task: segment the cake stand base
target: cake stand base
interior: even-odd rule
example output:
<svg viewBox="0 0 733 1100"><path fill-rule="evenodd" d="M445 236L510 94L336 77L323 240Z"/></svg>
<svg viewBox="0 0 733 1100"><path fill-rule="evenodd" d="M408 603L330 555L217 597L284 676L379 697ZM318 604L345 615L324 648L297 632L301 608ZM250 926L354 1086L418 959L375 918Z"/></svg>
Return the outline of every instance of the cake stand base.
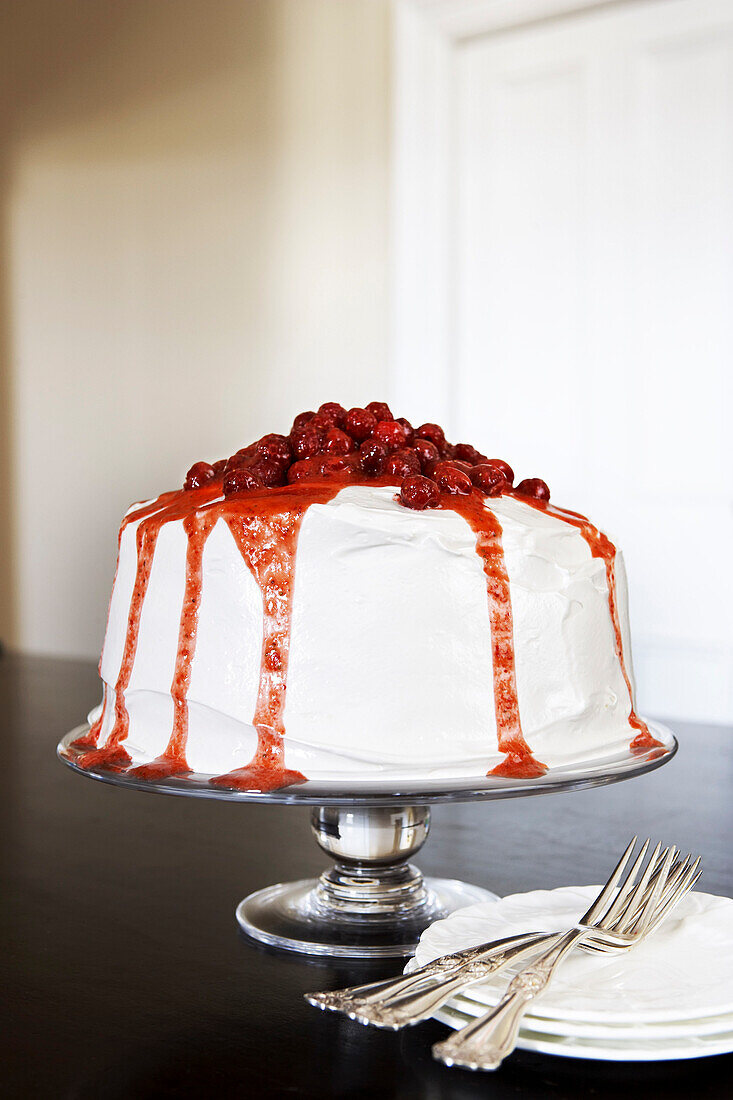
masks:
<svg viewBox="0 0 733 1100"><path fill-rule="evenodd" d="M312 811L311 825L318 845L337 861L318 878L274 885L250 895L239 904L235 915L245 934L272 947L313 955L356 958L399 957L413 955L419 936L431 923L466 905L497 898L490 891L455 880L425 878L409 860L423 845L430 825L429 807L408 805L396 807L320 807Z"/></svg>

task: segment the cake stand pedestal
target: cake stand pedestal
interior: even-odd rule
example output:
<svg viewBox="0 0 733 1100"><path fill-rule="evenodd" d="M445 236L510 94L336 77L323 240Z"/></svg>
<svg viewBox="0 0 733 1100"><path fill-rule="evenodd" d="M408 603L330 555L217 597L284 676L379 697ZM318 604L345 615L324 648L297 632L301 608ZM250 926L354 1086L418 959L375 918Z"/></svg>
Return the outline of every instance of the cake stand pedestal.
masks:
<svg viewBox="0 0 733 1100"><path fill-rule="evenodd" d="M90 727L83 725L67 734L57 746L60 760L83 776L132 789L235 801L312 806L311 827L319 847L336 862L317 878L270 886L244 898L235 911L240 926L247 935L274 948L328 957L375 958L410 956L414 951L420 935L428 925L467 905L497 898L491 891L455 880L425 878L410 861L426 841L430 825L430 804L518 797L601 786L645 773L669 761L678 747L675 737L663 726L648 724L661 746L634 754L628 752L554 769L541 778L516 780L491 777L394 783L355 780L346 794L341 783L312 781L268 793L225 789L211 784L210 777L198 773L152 781L107 768L82 769L73 742Z"/></svg>
<svg viewBox="0 0 733 1100"><path fill-rule="evenodd" d="M321 806L312 810L311 827L319 847L337 861L317 879L275 885L248 896L237 906L237 920L247 935L273 946L311 954L350 957L411 956L421 933L429 924L464 906L497 898L492 892L454 880L426 878L408 860L421 849L430 828L430 808L411 804L389 807Z"/></svg>

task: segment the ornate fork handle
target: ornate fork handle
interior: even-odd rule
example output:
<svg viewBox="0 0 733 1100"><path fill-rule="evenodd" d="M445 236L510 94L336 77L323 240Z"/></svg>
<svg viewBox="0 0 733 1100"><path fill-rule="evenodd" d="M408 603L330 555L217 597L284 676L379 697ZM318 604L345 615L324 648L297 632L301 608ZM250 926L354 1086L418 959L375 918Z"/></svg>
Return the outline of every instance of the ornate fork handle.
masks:
<svg viewBox="0 0 733 1100"><path fill-rule="evenodd" d="M388 1003L378 1002L365 1005L354 1005L353 1017L363 1023L392 1030L413 1025L427 1019L457 991L488 978L510 964L537 952L538 948L559 938L559 934L545 936L528 944L518 945L490 958L478 958L461 966L458 971L447 975L442 981L433 983L427 990L421 987L406 993L400 997L391 999Z"/></svg>
<svg viewBox="0 0 733 1100"><path fill-rule="evenodd" d="M555 943L530 965L514 977L499 1004L479 1019L433 1047L433 1055L449 1065L457 1065L472 1069L495 1069L515 1047L522 1017L528 1004L545 990L562 958L583 939L592 934L592 930L575 928L556 939Z"/></svg>
<svg viewBox="0 0 733 1100"><path fill-rule="evenodd" d="M369 1023L361 1011L372 1005L388 1007L408 994L421 993L457 976L465 967L478 962L495 958L503 960L508 949L532 945L532 951L555 934L539 933L528 933L477 946L454 954L440 957L407 975L400 977L334 991L319 992L305 995L307 1000L316 1007L333 1011L340 1011Z"/></svg>

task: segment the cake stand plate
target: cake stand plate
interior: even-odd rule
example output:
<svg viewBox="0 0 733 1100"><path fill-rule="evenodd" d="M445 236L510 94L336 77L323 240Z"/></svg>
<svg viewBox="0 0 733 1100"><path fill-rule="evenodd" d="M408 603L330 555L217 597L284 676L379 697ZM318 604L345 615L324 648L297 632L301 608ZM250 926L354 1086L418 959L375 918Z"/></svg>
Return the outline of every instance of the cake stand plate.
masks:
<svg viewBox="0 0 733 1100"><path fill-rule="evenodd" d="M464 906L497 898L489 890L455 880L424 878L410 860L425 843L430 825L430 804L518 797L582 789L616 782L649 772L670 760L677 750L677 740L665 726L648 723L660 746L633 754L629 751L553 769L543 777L517 780L494 777L400 781L351 781L346 792L343 782L313 780L271 792L229 790L209 783L212 777L199 773L158 780L146 780L109 768L82 769L73 742L90 728L85 723L63 737L57 751L62 762L83 776L130 789L233 801L312 806L311 828L319 847L336 862L318 878L271 886L245 897L235 911L241 929L253 938L272 947L313 955L355 958L405 957L413 954L420 935L429 924Z"/></svg>

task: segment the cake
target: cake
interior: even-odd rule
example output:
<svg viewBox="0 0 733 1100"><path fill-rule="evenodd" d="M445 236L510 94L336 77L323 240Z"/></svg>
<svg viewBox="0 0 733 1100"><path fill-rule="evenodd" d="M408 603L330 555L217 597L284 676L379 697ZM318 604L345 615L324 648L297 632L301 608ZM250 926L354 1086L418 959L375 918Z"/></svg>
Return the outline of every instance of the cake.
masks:
<svg viewBox="0 0 733 1100"><path fill-rule="evenodd" d="M624 562L612 542L582 515L551 505L548 485L538 477L518 481L507 461L488 458L468 444L450 445L439 425L396 420L385 403L348 410L333 402L297 416L289 435L269 434L228 459L193 464L181 488L131 507L121 523L117 566L100 669L104 699L89 717L90 729L75 742L81 766L129 771L143 780L195 773L222 787L267 791L312 779L348 786L362 780L452 780L491 775L512 780L542 776L548 769L651 748L658 743L635 710Z"/></svg>

